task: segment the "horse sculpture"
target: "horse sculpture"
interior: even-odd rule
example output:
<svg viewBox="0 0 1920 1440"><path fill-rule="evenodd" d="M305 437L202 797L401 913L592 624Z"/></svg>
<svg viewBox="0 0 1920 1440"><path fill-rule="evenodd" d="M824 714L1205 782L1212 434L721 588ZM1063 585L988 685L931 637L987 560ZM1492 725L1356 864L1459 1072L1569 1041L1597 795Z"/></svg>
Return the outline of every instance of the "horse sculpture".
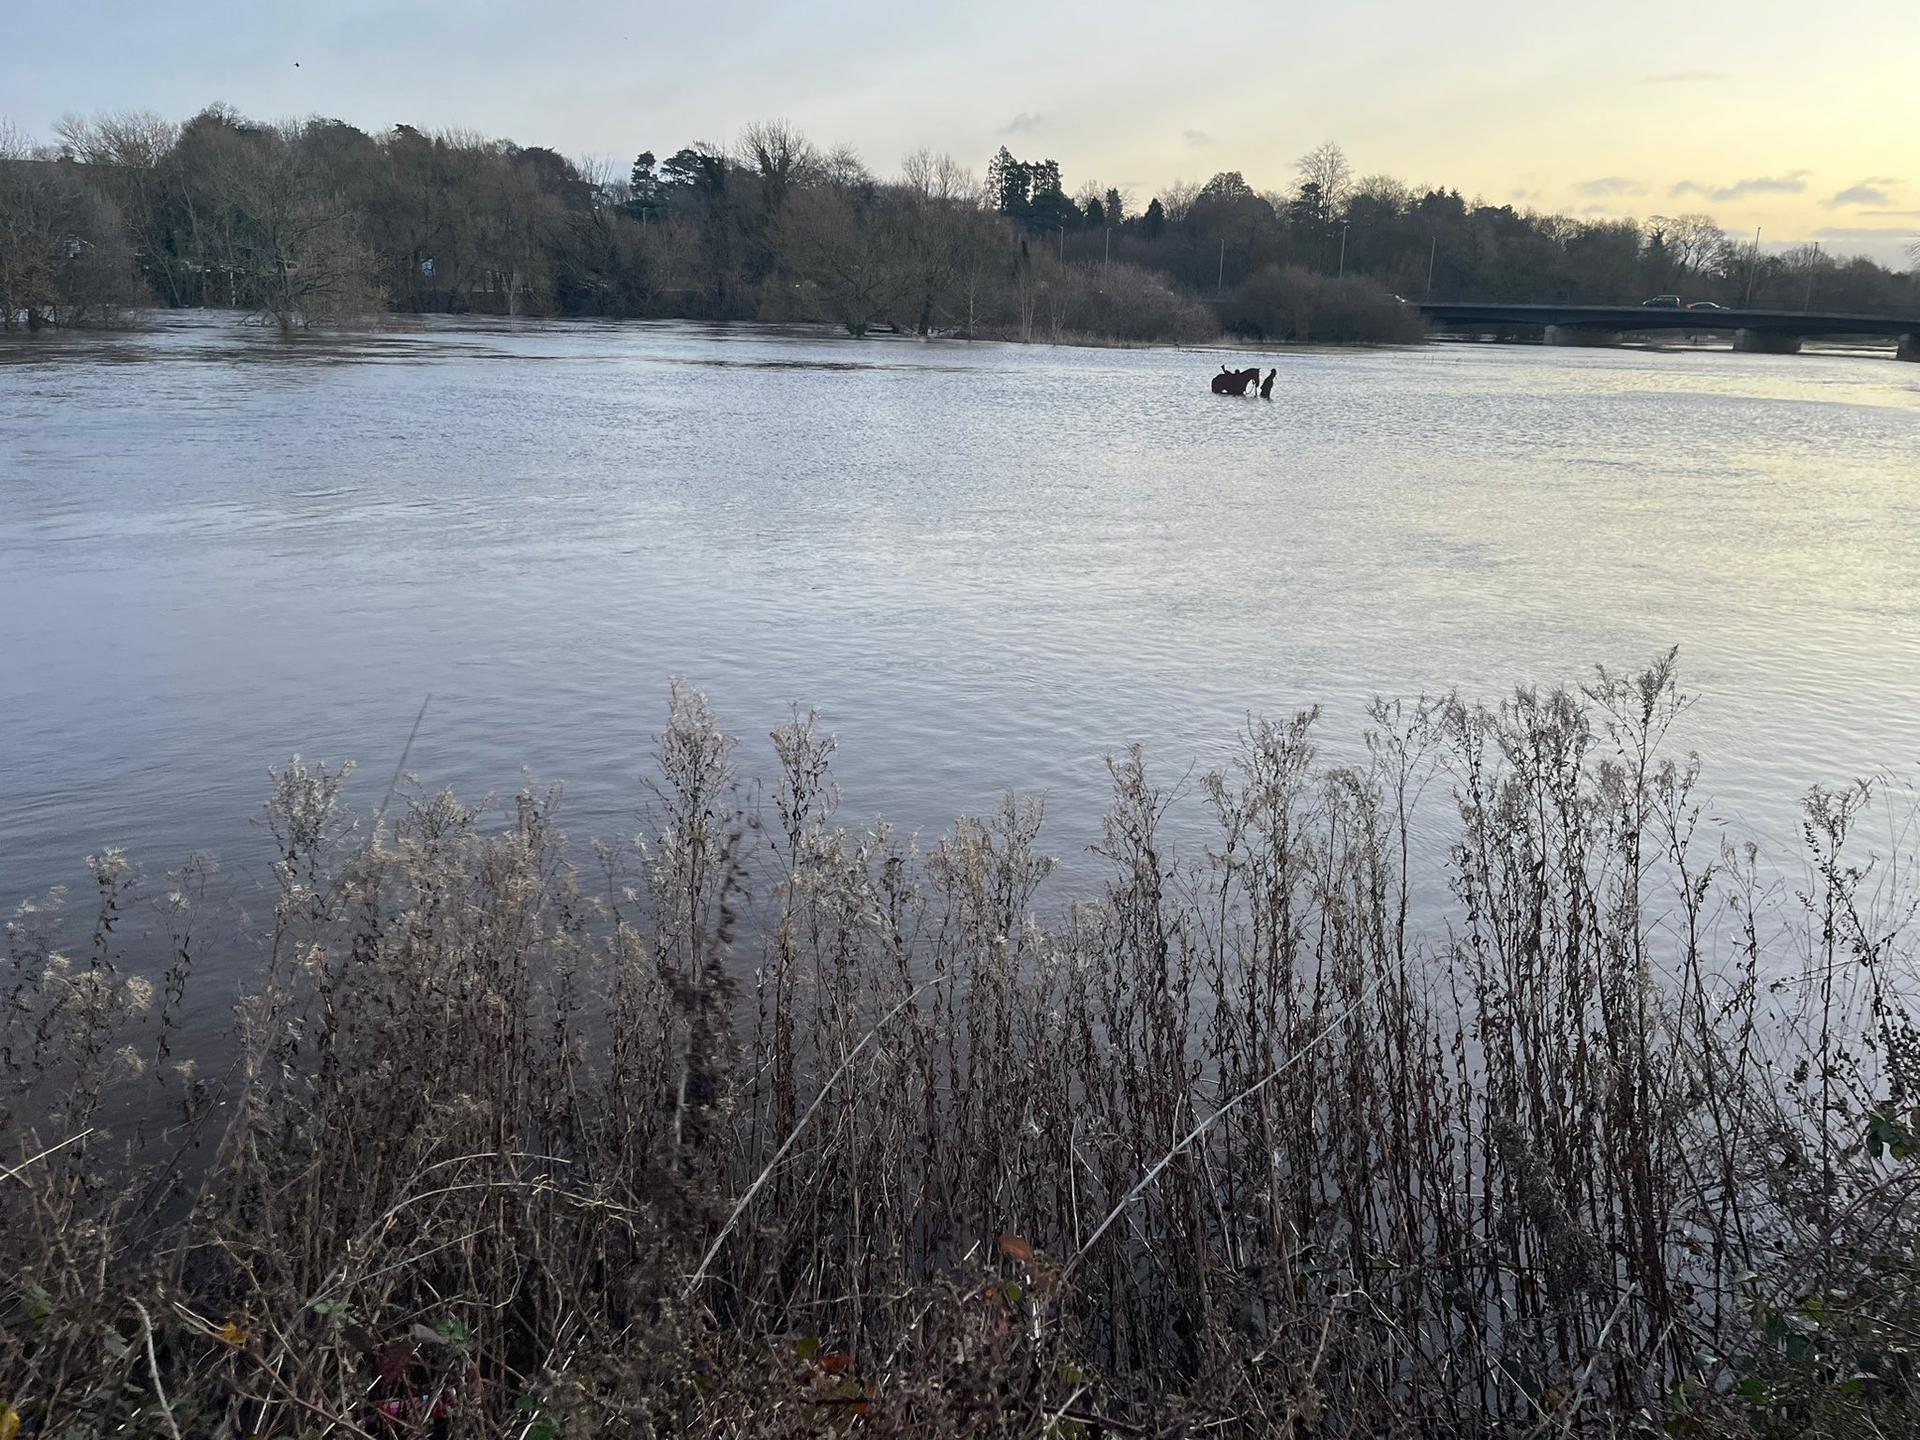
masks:
<svg viewBox="0 0 1920 1440"><path fill-rule="evenodd" d="M1249 388L1259 382L1261 373L1258 367L1235 371L1229 370L1223 365L1221 372L1212 378L1211 387L1214 394L1245 396Z"/></svg>

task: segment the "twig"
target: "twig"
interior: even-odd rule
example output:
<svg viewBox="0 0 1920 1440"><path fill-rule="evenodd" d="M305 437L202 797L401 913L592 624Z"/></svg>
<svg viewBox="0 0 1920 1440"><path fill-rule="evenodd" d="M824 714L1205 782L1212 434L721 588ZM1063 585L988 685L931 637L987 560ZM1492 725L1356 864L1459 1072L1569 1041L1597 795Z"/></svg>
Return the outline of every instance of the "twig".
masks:
<svg viewBox="0 0 1920 1440"><path fill-rule="evenodd" d="M132 1302L142 1321L145 1351L156 1398L174 1440L182 1440L182 1435L174 1418L161 1378L156 1356L151 1318L143 1304L137 1299Z"/></svg>
<svg viewBox="0 0 1920 1440"><path fill-rule="evenodd" d="M0 1171L0 1180L17 1178L23 1171L33 1164L85 1138L94 1132L95 1127L90 1127L28 1158L16 1166Z"/></svg>
<svg viewBox="0 0 1920 1440"><path fill-rule="evenodd" d="M405 764L432 696L430 691L424 698L400 755L385 795L375 817L374 830L378 830L402 775Z"/></svg>
<svg viewBox="0 0 1920 1440"><path fill-rule="evenodd" d="M1088 1389L1088 1385L1083 1382L1074 1389L1060 1407L1044 1420L1036 1433L1040 1440L1045 1440L1053 1429L1067 1414L1076 1402Z"/></svg>
<svg viewBox="0 0 1920 1440"><path fill-rule="evenodd" d="M774 1155L741 1197L683 1290L682 1300L689 1298L704 1278L707 1269L745 1210L797 1140L830 1091L879 1032L925 991L944 977L936 977L915 988L874 1025L847 1055L821 1088Z"/></svg>
<svg viewBox="0 0 1920 1440"><path fill-rule="evenodd" d="M1594 1372L1603 1356L1607 1341L1615 1326L1622 1317L1638 1288L1638 1282L1633 1282L1626 1287L1595 1340L1592 1353L1581 1372L1571 1400L1564 1413L1560 1427L1563 1434L1570 1435L1579 1410L1583 1403Z"/></svg>
<svg viewBox="0 0 1920 1440"><path fill-rule="evenodd" d="M1227 1113L1260 1091L1302 1059L1343 1025L1371 995L1380 982L1376 978L1337 1016L1300 1049L1261 1079L1232 1097L1185 1135L1142 1176L1068 1260L1060 1273L1063 1282L1076 1266L1111 1225L1158 1177L1172 1161Z"/></svg>

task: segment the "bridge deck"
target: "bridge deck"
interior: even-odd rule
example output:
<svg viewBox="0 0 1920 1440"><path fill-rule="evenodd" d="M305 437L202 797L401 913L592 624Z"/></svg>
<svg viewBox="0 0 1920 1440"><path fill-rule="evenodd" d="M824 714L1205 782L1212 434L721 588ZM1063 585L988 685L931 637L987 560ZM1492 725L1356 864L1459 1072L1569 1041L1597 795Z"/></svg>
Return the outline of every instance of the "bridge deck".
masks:
<svg viewBox="0 0 1920 1440"><path fill-rule="evenodd" d="M1674 309L1646 306L1551 305L1466 302L1418 302L1417 307L1430 322L1441 328L1478 329L1535 326L1550 326L1610 332L1676 330L1691 332L1747 331L1793 337L1856 335L1897 339L1920 334L1920 316L1742 309Z"/></svg>

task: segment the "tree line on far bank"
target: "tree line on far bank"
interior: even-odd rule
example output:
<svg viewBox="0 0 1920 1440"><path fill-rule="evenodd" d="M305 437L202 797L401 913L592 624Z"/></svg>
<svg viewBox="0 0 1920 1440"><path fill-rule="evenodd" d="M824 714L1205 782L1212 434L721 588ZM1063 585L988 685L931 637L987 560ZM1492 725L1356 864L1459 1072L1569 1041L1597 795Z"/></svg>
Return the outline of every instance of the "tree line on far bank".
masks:
<svg viewBox="0 0 1920 1440"><path fill-rule="evenodd" d="M105 323L131 306L218 307L247 311L288 329L392 311L830 322L858 335L877 328L1033 340L1196 341L1226 330L1268 340L1415 339L1421 322L1396 296L1605 303L1670 291L1730 303L1853 310L1920 306L1920 280L1860 258L1833 257L1814 246L1763 255L1700 214L1588 221L1491 204L1377 175L1356 178L1339 147L1326 143L1300 158L1291 190L1258 191L1236 170L1168 188L1146 201L1089 181L1070 195L1056 161L1020 161L1003 146L980 178L948 156L917 152L884 179L848 147L821 149L784 121L752 125L731 145L699 143L617 169L470 133L397 126L376 136L334 119L262 124L216 104L182 124L139 113L62 121L54 144L36 147L0 130L0 321L6 328Z"/></svg>

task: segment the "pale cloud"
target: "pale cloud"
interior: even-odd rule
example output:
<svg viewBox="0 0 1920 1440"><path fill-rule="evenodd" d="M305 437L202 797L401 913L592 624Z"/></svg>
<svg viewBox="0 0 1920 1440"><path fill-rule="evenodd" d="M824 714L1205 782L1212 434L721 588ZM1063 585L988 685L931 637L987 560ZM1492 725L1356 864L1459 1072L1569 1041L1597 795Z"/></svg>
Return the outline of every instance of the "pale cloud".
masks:
<svg viewBox="0 0 1920 1440"><path fill-rule="evenodd" d="M1204 148L1213 145L1213 137L1202 130L1189 128L1183 131L1182 137L1186 145L1191 148Z"/></svg>
<svg viewBox="0 0 1920 1440"><path fill-rule="evenodd" d="M1913 238L1914 227L1910 225L1886 226L1824 227L1813 231L1816 238L1867 241L1897 237Z"/></svg>
<svg viewBox="0 0 1920 1440"><path fill-rule="evenodd" d="M1043 128L1047 120L1043 113L1020 111L1002 128L1002 133L1012 135L1030 134Z"/></svg>
<svg viewBox="0 0 1920 1440"><path fill-rule="evenodd" d="M1833 226L1814 230L1810 237L1835 248L1844 247L1848 251L1865 254L1882 264L1903 270L1910 263L1909 248L1916 236L1916 224L1910 219L1907 223L1884 226Z"/></svg>
<svg viewBox="0 0 1920 1440"><path fill-rule="evenodd" d="M1728 78L1723 72L1700 69L1660 73L1642 77L1640 83L1647 85L1684 85L1716 82Z"/></svg>
<svg viewBox="0 0 1920 1440"><path fill-rule="evenodd" d="M1893 203L1892 188L1902 183L1895 177L1874 176L1866 178L1839 192L1826 202L1829 209L1844 206L1887 206Z"/></svg>
<svg viewBox="0 0 1920 1440"><path fill-rule="evenodd" d="M1645 195L1649 187L1644 183L1627 177L1617 176L1605 176L1577 183L1576 189L1584 195L1601 196Z"/></svg>
<svg viewBox="0 0 1920 1440"><path fill-rule="evenodd" d="M1807 189L1805 177L1812 171L1801 169L1779 176L1762 176L1745 178L1726 186L1717 186L1685 179L1672 187L1671 194L1676 197L1691 194L1698 194L1714 201L1724 202L1755 194L1801 194Z"/></svg>

